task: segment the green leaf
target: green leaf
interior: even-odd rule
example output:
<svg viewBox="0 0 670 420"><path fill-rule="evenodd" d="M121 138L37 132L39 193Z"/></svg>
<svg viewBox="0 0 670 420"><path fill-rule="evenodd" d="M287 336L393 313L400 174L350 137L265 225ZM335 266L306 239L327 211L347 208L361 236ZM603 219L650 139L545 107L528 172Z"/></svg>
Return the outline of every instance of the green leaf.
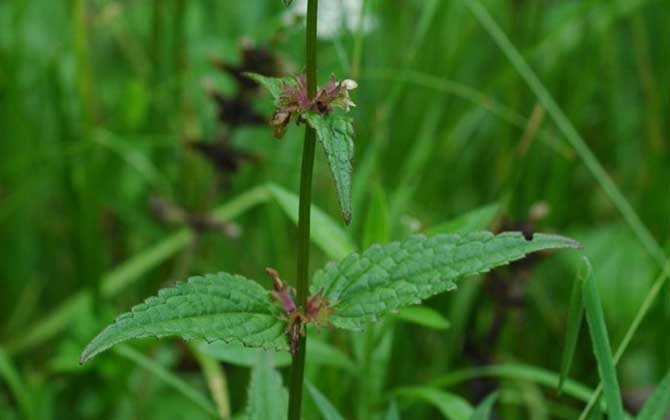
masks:
<svg viewBox="0 0 670 420"><path fill-rule="evenodd" d="M35 402L30 398L34 395L22 379L20 374L16 369L10 358L4 350L0 347L0 384L6 382L6 388L10 393L14 395L17 405L24 418L29 420L38 418L35 412Z"/></svg>
<svg viewBox="0 0 670 420"><path fill-rule="evenodd" d="M172 387L212 416L216 416L218 412L210 400L191 385L180 378L156 362L148 358L139 352L125 345L122 345L114 350L119 355L131 361L152 374L155 377Z"/></svg>
<svg viewBox="0 0 670 420"><path fill-rule="evenodd" d="M585 269L578 272L574 283L569 306L566 333L565 347L563 352L559 382L558 383L558 392L561 393L563 388L564 383L569 374L581 327L584 311L582 291L584 282L591 274L591 266L587 258L583 256L584 265Z"/></svg>
<svg viewBox="0 0 670 420"><path fill-rule="evenodd" d="M491 412L494 405L498 397L498 393L492 393L485 398L476 408L472 414L469 420L489 420L491 417Z"/></svg>
<svg viewBox="0 0 670 420"><path fill-rule="evenodd" d="M398 396L412 400L425 402L430 404L437 408L444 417L450 420L466 420L470 418L474 411L470 404L466 400L459 396L433 387L425 386L417 386L415 387L407 387L398 389L396 392Z"/></svg>
<svg viewBox="0 0 670 420"><path fill-rule="evenodd" d="M242 367L252 367L256 364L259 352L263 352L265 350L254 348L250 348L238 343L227 343L220 341L209 343L200 343L197 347L199 351L219 361ZM356 369L353 362L345 353L329 344L319 338L311 336L309 342L309 350L306 363L310 365L330 366L354 373ZM290 365L292 360L290 354L285 352L274 353L273 359L275 367L285 367Z"/></svg>
<svg viewBox="0 0 670 420"><path fill-rule="evenodd" d="M396 401L392 400L385 416L385 420L400 420L400 416Z"/></svg>
<svg viewBox="0 0 670 420"><path fill-rule="evenodd" d="M325 153L335 185L339 202L343 215L345 223L349 224L351 220L351 194L352 162L354 154L353 131L352 119L343 115L333 114L322 115L310 112L302 116L316 132L317 137L324 148Z"/></svg>
<svg viewBox="0 0 670 420"><path fill-rule="evenodd" d="M482 207L477 208L454 219L447 222L431 228L427 232L428 234L449 233L463 233L482 230L490 227L498 214L500 207L496 202Z"/></svg>
<svg viewBox="0 0 670 420"><path fill-rule="evenodd" d="M257 283L240 276L223 273L192 277L186 282L177 284L174 288L164 289L127 313L117 318L116 322L105 329L86 347L81 356L81 364L114 345L133 338L179 336L185 339L194 339L236 341L248 346L278 349L287 349L287 344L284 338L284 322L280 320L280 309L271 303L269 293Z"/></svg>
<svg viewBox="0 0 670 420"><path fill-rule="evenodd" d="M382 187L378 185L372 191L370 195L370 202L364 224L363 229L363 237L362 242L364 249L376 243L387 243L390 239L391 226L390 217L390 211L386 195Z"/></svg>
<svg viewBox="0 0 670 420"><path fill-rule="evenodd" d="M602 381L609 418L613 420L624 420L624 415L619 386L607 331L600 299L595 281L591 278L587 278L584 283L584 290L583 290L585 310L591 336L593 348L596 357L599 373Z"/></svg>
<svg viewBox="0 0 670 420"><path fill-rule="evenodd" d="M663 420L670 409L670 372L668 372L665 377L658 386L654 392L645 403L642 409L636 418L636 420Z"/></svg>
<svg viewBox="0 0 670 420"><path fill-rule="evenodd" d="M464 234L442 234L431 237L415 236L403 241L382 246L377 244L360 254L354 253L338 263L331 263L315 274L311 289L312 295L321 292L330 303L333 310L330 319L335 327L360 331L367 323L376 321L384 314L418 303L422 300L437 294L456 289L456 281L467 276L483 273L493 268L522 258L529 253L546 249L579 247L578 243L570 239L554 235L536 234L532 240L528 240L520 233L509 232L496 235L486 232Z"/></svg>
<svg viewBox="0 0 670 420"><path fill-rule="evenodd" d="M252 371L248 394L248 399L247 414L250 420L285 420L288 406L288 393L282 383L281 375L273 368L272 353L261 352L255 367Z"/></svg>
<svg viewBox="0 0 670 420"><path fill-rule="evenodd" d="M305 384L310 395L322 416L324 420L344 420L344 418L331 403L313 384L306 380Z"/></svg>
<svg viewBox="0 0 670 420"><path fill-rule="evenodd" d="M553 388L555 387L559 377L559 375L551 371L533 366L520 364L496 364L498 365L485 366L454 371L447 374L432 381L432 385L442 387L452 387L477 378L489 378L506 379L514 381L527 382ZM565 394L587 403L594 390L587 387L580 383L567 379L564 390Z"/></svg>
<svg viewBox="0 0 670 420"><path fill-rule="evenodd" d="M284 86L285 85L292 86L296 84L294 77L286 77L280 78L264 76L256 73L247 72L243 74L249 78L255 81L265 88L273 97L277 106L279 99Z"/></svg>
<svg viewBox="0 0 670 420"><path fill-rule="evenodd" d="M430 307L424 306L415 306L411 307L405 307L400 309L394 317L401 320L412 323L428 328L439 330L447 330L450 326L450 322L438 312Z"/></svg>
<svg viewBox="0 0 670 420"><path fill-rule="evenodd" d="M341 259L353 252L355 248L346 232L337 223L318 207L312 205L311 209L312 219L310 237L330 258ZM297 224L298 220L299 197L295 194L275 184L269 184L268 189L278 204L293 222Z"/></svg>

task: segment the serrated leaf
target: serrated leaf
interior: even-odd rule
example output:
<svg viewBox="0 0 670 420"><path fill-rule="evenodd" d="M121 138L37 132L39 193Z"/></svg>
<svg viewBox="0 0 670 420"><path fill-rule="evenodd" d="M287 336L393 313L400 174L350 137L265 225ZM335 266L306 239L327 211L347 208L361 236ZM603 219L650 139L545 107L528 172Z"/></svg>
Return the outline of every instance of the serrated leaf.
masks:
<svg viewBox="0 0 670 420"><path fill-rule="evenodd" d="M351 192L352 162L354 154L353 131L352 119L343 115L331 114L322 115L310 112L302 116L316 132L317 137L324 149L325 153L335 185L339 202L343 215L345 223L349 224L351 220Z"/></svg>
<svg viewBox="0 0 670 420"><path fill-rule="evenodd" d="M284 85L295 85L295 79L292 77L285 77L281 78L264 76L256 73L247 72L243 74L249 78L255 81L265 88L273 97L275 101L275 105L278 105L279 98L283 89Z"/></svg>
<svg viewBox="0 0 670 420"><path fill-rule="evenodd" d="M247 346L280 349L287 349L287 344L283 336L284 322L280 320L280 309L271 303L269 293L257 283L241 276L221 273L192 277L186 282L177 284L174 288L160 290L157 296L152 297L121 316L92 340L82 353L81 358L82 363L116 344L133 338L178 336L188 340L193 339L235 341Z"/></svg>
<svg viewBox="0 0 670 420"><path fill-rule="evenodd" d="M288 393L283 385L281 375L273 367L272 354L265 352L260 352L256 365L252 371L248 394L248 398L247 413L249 420L285 420L288 406Z"/></svg>
<svg viewBox="0 0 670 420"><path fill-rule="evenodd" d="M669 371L651 396L646 401L642 409L636 418L636 420L662 420L670 410L670 373Z"/></svg>
<svg viewBox="0 0 670 420"><path fill-rule="evenodd" d="M331 263L315 274L311 289L312 295L321 292L330 303L333 310L330 319L335 327L360 331L367 323L376 321L382 315L419 302L438 293L456 289L455 281L467 276L483 273L493 268L523 258L526 254L546 249L575 248L580 246L576 241L556 235L535 234L532 240L528 240L519 232L510 232L497 235L487 232L464 234L442 234L431 237L415 236L400 242L394 242L387 245L375 245L361 254L355 253L336 263Z"/></svg>

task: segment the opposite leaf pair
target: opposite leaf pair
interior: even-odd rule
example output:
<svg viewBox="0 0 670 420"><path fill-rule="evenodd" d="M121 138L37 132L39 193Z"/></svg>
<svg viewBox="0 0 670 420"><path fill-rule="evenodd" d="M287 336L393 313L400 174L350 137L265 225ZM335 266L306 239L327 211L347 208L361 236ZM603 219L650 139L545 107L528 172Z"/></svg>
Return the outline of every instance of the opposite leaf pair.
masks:
<svg viewBox="0 0 670 420"><path fill-rule="evenodd" d="M385 245L375 245L360 254L355 253L338 262L331 263L314 275L311 291L313 296L320 294L329 304L328 323L334 327L350 330L359 330L384 315L442 292L456 289L456 281L468 276L486 272L495 267L523 258L526 254L547 249L580 247L577 242L560 236L537 234L529 241L521 233L505 233L497 235L486 232L465 234L442 234L431 237L418 236ZM165 289L120 317L103 331L86 347L81 357L82 363L114 345L132 338L178 336L187 339L237 341L247 346L281 350L289 349L285 335L287 323L284 311L272 301L271 293L256 282L237 275L220 273L194 277L169 289Z"/></svg>

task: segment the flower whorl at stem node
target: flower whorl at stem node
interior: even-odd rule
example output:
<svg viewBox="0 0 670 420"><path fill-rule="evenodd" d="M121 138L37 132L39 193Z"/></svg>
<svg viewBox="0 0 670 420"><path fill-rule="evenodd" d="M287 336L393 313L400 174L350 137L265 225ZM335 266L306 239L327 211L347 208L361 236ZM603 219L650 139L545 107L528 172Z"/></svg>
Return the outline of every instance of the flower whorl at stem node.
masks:
<svg viewBox="0 0 670 420"><path fill-rule="evenodd" d="M278 106L275 110L271 122L274 135L278 139L283 137L291 120L295 115L300 122L300 114L308 112L315 112L321 115L329 114L336 108L340 108L347 112L356 105L350 98L349 91L356 89L359 85L355 81L348 79L339 82L333 74L328 83L317 91L316 96L311 100L307 86L306 75L302 75L295 77L294 83L283 82L278 100Z"/></svg>
<svg viewBox="0 0 670 420"><path fill-rule="evenodd" d="M308 324L314 324L317 328L317 332L321 327L330 325L329 316L332 310L329 305L328 301L321 292L308 298L306 308L299 308L295 302L295 290L283 282L275 269L267 267L266 271L273 281L273 289L271 293L272 297L284 312L281 319L287 323L285 333L289 342L290 350L292 355L296 354L298 342L301 336L305 336L305 329Z"/></svg>

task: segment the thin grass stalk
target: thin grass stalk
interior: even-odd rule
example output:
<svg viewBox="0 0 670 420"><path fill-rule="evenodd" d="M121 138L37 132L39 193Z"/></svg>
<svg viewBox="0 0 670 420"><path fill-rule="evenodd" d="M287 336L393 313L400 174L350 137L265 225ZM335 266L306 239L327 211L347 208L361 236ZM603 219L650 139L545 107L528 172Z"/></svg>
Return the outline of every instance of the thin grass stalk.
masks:
<svg viewBox="0 0 670 420"><path fill-rule="evenodd" d="M296 287L298 303L302 308L306 307L309 284L309 259L312 180L316 138L316 133L310 126L306 124L305 139L303 150L300 191L298 234L297 279ZM306 334L300 338L293 360L290 383L288 416L289 420L300 420L303 390L306 349ZM306 70L308 93L311 99L316 96L316 80L317 57L316 53L318 0L308 0L307 13L306 48Z"/></svg>

